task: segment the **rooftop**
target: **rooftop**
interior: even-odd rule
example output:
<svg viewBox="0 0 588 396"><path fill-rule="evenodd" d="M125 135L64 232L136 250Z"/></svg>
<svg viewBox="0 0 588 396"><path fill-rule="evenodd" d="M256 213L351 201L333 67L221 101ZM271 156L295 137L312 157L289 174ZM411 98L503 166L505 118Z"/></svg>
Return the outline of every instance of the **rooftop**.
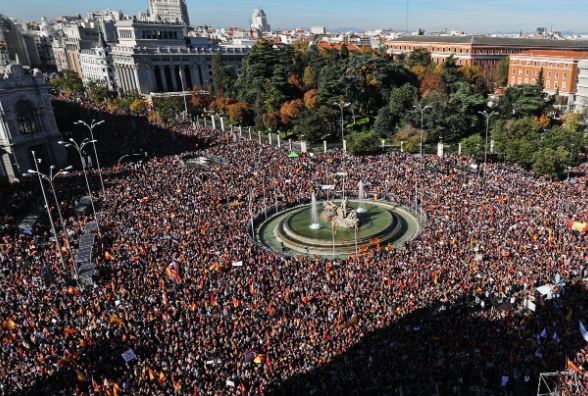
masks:
<svg viewBox="0 0 588 396"><path fill-rule="evenodd" d="M588 41L576 40L553 40L525 38L493 37L480 35L467 35L465 36L403 36L392 40L389 42L421 42L480 45L507 46L532 47L555 48L583 48L588 49Z"/></svg>

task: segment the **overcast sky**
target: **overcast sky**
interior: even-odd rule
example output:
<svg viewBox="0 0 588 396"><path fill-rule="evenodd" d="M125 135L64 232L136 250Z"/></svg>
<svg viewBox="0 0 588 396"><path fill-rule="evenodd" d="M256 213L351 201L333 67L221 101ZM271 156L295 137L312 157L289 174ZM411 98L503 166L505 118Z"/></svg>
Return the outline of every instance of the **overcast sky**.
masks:
<svg viewBox="0 0 588 396"><path fill-rule="evenodd" d="M264 9L273 28L324 26L333 29L351 27L361 29L390 28L397 30L406 30L407 0L268 0L264 1L236 0L187 0L191 21L193 25L232 26L247 26L253 9L259 6ZM588 32L588 0L409 0L409 26L412 31L422 27L428 31L438 31L446 29L470 32L521 31L532 31L541 26L560 31ZM147 9L148 0L0 0L0 13L26 20L36 20L43 16L53 18L63 15L84 14L89 11L108 8L119 9L128 14L133 14Z"/></svg>

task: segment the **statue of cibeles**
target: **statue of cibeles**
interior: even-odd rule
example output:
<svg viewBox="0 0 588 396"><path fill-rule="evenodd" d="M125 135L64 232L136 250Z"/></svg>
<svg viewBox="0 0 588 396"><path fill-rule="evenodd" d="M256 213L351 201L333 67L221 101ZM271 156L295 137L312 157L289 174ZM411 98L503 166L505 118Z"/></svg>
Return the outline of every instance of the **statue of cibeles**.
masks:
<svg viewBox="0 0 588 396"><path fill-rule="evenodd" d="M327 201L324 205L324 209L321 215L321 219L326 222L333 223L337 226L344 228L353 228L359 225L359 218L356 210L349 210L348 205L348 200L346 197L342 202L340 206L338 206L331 201Z"/></svg>

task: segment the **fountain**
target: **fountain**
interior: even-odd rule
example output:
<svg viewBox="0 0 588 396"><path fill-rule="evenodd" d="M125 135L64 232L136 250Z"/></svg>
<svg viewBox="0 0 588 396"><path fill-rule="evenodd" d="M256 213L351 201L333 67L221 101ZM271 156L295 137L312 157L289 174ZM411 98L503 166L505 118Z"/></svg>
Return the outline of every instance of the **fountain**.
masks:
<svg viewBox="0 0 588 396"><path fill-rule="evenodd" d="M357 208L357 213L364 213L368 212L364 205L365 198L364 185L362 181L360 181L358 185L359 189L359 192L358 199L360 203L358 209Z"/></svg>
<svg viewBox="0 0 588 396"><path fill-rule="evenodd" d="M309 228L315 230L317 230L321 228L321 226L319 222L318 207L316 199L316 195L313 191L311 202L311 224Z"/></svg>

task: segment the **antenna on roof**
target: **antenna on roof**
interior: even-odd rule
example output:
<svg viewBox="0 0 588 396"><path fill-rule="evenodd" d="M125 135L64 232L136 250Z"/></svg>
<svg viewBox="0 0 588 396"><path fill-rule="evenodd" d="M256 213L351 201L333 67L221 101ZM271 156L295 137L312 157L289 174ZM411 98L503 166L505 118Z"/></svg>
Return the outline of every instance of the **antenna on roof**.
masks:
<svg viewBox="0 0 588 396"><path fill-rule="evenodd" d="M407 0L406 3L406 31L407 35L410 35L409 28L409 1L411 0Z"/></svg>

